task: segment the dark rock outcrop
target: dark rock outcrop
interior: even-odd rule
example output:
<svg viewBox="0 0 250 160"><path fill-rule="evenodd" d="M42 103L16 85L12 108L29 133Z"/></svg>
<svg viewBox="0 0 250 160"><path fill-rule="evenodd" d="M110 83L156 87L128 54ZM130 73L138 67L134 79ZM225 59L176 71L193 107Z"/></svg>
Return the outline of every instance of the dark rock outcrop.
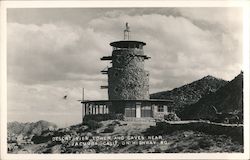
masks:
<svg viewBox="0 0 250 160"><path fill-rule="evenodd" d="M243 73L241 73L231 81L224 86L219 89L215 92L214 93L210 93L200 99L197 103L193 104L192 104L184 109L181 114L182 119L203 119L220 122L227 121L230 123L230 121L234 121L237 123L242 123L243 119Z"/></svg>

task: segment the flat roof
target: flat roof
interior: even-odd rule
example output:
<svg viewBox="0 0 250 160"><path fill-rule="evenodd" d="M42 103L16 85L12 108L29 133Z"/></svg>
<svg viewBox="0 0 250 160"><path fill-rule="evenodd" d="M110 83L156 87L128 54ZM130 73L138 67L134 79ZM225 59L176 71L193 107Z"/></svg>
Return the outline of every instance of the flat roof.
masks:
<svg viewBox="0 0 250 160"><path fill-rule="evenodd" d="M116 102L150 102L154 103L158 102L159 104L159 102L163 103L166 102L170 103L174 101L173 100L159 99L151 99L145 100L146 99L142 100L85 100L80 102L83 103L92 103L90 102L95 103L101 103Z"/></svg>
<svg viewBox="0 0 250 160"><path fill-rule="evenodd" d="M144 46L145 44L146 46L146 43L141 41L117 41L110 43L111 46L121 48L128 48L133 46L131 45L139 45L140 44Z"/></svg>

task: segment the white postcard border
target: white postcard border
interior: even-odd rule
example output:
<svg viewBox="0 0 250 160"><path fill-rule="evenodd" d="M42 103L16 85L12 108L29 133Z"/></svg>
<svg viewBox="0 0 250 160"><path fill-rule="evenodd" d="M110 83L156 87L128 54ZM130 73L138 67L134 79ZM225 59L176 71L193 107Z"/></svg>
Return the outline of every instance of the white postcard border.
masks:
<svg viewBox="0 0 250 160"><path fill-rule="evenodd" d="M1 9L1 60L0 58L1 64L1 112L1 159L249 159L249 96L249 59L249 19L249 1L230 1L232 0L224 1L106 1L101 1L0 1ZM241 7L243 10L243 55L244 77L244 148L244 153L164 153L166 154L158 153L129 154L131 153L123 154L49 154L7 154L7 55L7 21L6 16L8 8L90 8L92 7L98 8L117 7Z"/></svg>

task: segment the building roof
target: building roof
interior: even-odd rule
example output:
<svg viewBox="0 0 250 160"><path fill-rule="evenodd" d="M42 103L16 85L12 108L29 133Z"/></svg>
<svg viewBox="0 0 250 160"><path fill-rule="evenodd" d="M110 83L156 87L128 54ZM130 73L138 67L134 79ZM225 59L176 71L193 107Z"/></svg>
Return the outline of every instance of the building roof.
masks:
<svg viewBox="0 0 250 160"><path fill-rule="evenodd" d="M174 102L172 100L160 99L151 99L145 100L146 99L142 100L85 100L80 102L83 103L102 103L117 102L144 102L159 103L170 103Z"/></svg>
<svg viewBox="0 0 250 160"><path fill-rule="evenodd" d="M146 45L146 43L141 41L131 41L127 40L129 41L117 41L110 43L111 46L119 48L134 48L132 47L137 48L138 48L139 45L143 45L142 46Z"/></svg>

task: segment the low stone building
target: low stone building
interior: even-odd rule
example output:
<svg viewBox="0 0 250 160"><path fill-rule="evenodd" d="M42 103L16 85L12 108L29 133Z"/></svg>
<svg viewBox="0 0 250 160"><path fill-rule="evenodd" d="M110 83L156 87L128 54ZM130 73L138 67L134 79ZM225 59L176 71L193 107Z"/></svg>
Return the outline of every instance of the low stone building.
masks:
<svg viewBox="0 0 250 160"><path fill-rule="evenodd" d="M150 99L149 92L149 72L144 69L144 64L146 60L150 59L144 52L143 47L147 44L141 41L129 40L130 34L130 28L126 22L126 28L124 31L124 40L110 43L113 48L112 55L102 57L101 60L106 61L111 61L112 66L101 71L102 74L107 74L108 78L108 86L101 86L102 89L108 89L108 94L109 100L82 100L83 108L83 119L85 115L94 115L115 113L116 114L123 114L125 118L149 118L147 117L156 118L163 118L167 114L171 113L171 109L167 105L172 102L169 100Z"/></svg>

